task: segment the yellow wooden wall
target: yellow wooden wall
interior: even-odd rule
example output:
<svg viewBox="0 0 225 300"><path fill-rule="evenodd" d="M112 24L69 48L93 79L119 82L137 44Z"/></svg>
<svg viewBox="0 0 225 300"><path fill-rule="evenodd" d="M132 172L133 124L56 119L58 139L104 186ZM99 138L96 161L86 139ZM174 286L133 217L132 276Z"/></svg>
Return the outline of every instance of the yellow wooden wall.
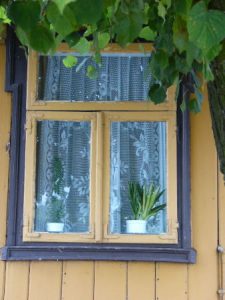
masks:
<svg viewBox="0 0 225 300"><path fill-rule="evenodd" d="M225 246L225 190L222 179L217 170L217 159L212 135L210 117L206 100L201 114L191 117L191 181L192 229L193 245L197 252L197 263L194 265L163 263L121 262L78 262L74 261L62 262L0 262L0 300L214 300L219 299L217 292L220 285L225 284L222 265L219 265L220 260L216 250L218 242ZM6 147L9 139L10 123L10 95L4 93L4 79L5 51L4 46L0 44L0 248L5 242L7 189L8 183L7 175L8 171L8 154Z"/></svg>

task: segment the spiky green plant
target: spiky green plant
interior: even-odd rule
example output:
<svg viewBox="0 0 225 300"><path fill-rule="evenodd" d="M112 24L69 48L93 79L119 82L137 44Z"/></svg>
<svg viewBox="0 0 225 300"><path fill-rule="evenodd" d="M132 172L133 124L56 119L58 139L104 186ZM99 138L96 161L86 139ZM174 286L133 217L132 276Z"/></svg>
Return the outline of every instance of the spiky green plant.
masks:
<svg viewBox="0 0 225 300"><path fill-rule="evenodd" d="M155 186L152 182L149 187L140 185L138 182L129 182L129 198L133 215L135 220L148 220L151 216L155 216L155 215L166 207L166 204L159 204L159 200L162 195L165 191L166 190L160 190L160 187Z"/></svg>

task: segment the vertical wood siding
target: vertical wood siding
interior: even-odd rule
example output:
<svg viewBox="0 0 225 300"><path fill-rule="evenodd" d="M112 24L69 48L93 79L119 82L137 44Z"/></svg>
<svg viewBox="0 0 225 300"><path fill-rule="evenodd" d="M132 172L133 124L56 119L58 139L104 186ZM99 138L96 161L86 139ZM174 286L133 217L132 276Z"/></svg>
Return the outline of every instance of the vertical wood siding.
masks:
<svg viewBox="0 0 225 300"><path fill-rule="evenodd" d="M216 250L218 239L221 244L225 246L225 189L222 178L217 171L217 159L212 135L210 117L207 102L205 101L203 112L197 116L191 117L191 153L192 215L192 231L193 245L197 251L197 263L193 265L160 263L124 262L39 262L0 262L0 300L218 300L217 290L219 285L223 283L219 279L218 256ZM5 149L9 136L11 106L8 94L4 93L4 68L5 58L4 47L0 44L0 246L4 245L5 240L6 218L8 162L8 154ZM225 281L225 275L222 280Z"/></svg>
<svg viewBox="0 0 225 300"><path fill-rule="evenodd" d="M197 264L189 266L189 300L197 300L201 299L208 300L212 300L217 299L218 266L217 265L217 244L218 232L217 191L217 160L212 133L210 116L207 102L205 101L202 113L196 116L193 116L191 120L191 184L192 214L192 231L193 245L197 252ZM225 206L225 198L224 201Z"/></svg>

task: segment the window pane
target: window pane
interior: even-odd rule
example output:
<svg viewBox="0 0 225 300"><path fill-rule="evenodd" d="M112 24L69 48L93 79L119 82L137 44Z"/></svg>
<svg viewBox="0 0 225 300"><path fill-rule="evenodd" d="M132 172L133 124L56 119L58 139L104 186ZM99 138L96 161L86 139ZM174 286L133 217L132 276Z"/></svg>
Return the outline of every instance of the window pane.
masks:
<svg viewBox="0 0 225 300"><path fill-rule="evenodd" d="M129 191L132 185L137 188L145 187L145 192L149 191L150 185L154 185L154 187L160 191L165 190L154 207L159 205L166 204L166 175L167 171L166 146L166 122L111 122L111 166L110 189L110 233L134 233L157 234L166 232L166 208L162 209L156 214L147 218L147 225L140 225L146 227L146 232L140 231L132 232L127 227L127 220L134 220L135 215L132 210L131 202L129 196ZM147 216L141 209L135 217L141 219ZM137 196L135 199L138 200Z"/></svg>
<svg viewBox="0 0 225 300"><path fill-rule="evenodd" d="M37 145L36 204L35 227L35 231L64 232L89 232L89 227L90 204L89 195L90 155L90 137L91 127L90 122L51 121L37 121ZM64 225L52 225L48 223L61 223Z"/></svg>
<svg viewBox="0 0 225 300"><path fill-rule="evenodd" d="M80 101L84 102L91 101L142 101L148 99L148 91L151 78L149 70L149 55L139 54L129 54L119 54L103 55L101 59L101 66L96 65L92 60L90 56L77 56L78 62L75 67L69 68L64 66L63 61L65 54L60 54L53 56L39 56L39 80L38 99L48 101L54 100L69 101ZM96 79L91 79L86 75L88 66L95 66L98 75Z"/></svg>

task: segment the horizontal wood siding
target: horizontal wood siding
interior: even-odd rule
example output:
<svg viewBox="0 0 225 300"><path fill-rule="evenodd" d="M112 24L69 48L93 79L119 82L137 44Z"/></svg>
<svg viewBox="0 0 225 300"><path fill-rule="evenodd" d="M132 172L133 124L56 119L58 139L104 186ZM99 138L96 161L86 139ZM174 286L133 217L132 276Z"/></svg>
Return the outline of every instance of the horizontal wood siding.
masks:
<svg viewBox="0 0 225 300"><path fill-rule="evenodd" d="M202 113L191 118L191 158L192 210L192 230L193 244L197 251L197 263L193 265L160 263L118 262L78 262L74 261L60 262L0 262L0 300L218 300L217 290L220 284L225 284L224 279L219 281L218 258L216 250L218 237L221 244L225 245L225 190L222 177L217 178L217 159L212 134L208 106L206 101ZM3 91L4 69L4 47L0 44L0 167L0 245L5 244L6 214L7 210L8 154L5 148L9 138L10 118L11 107L8 95ZM219 193L220 222L218 227L218 195Z"/></svg>

